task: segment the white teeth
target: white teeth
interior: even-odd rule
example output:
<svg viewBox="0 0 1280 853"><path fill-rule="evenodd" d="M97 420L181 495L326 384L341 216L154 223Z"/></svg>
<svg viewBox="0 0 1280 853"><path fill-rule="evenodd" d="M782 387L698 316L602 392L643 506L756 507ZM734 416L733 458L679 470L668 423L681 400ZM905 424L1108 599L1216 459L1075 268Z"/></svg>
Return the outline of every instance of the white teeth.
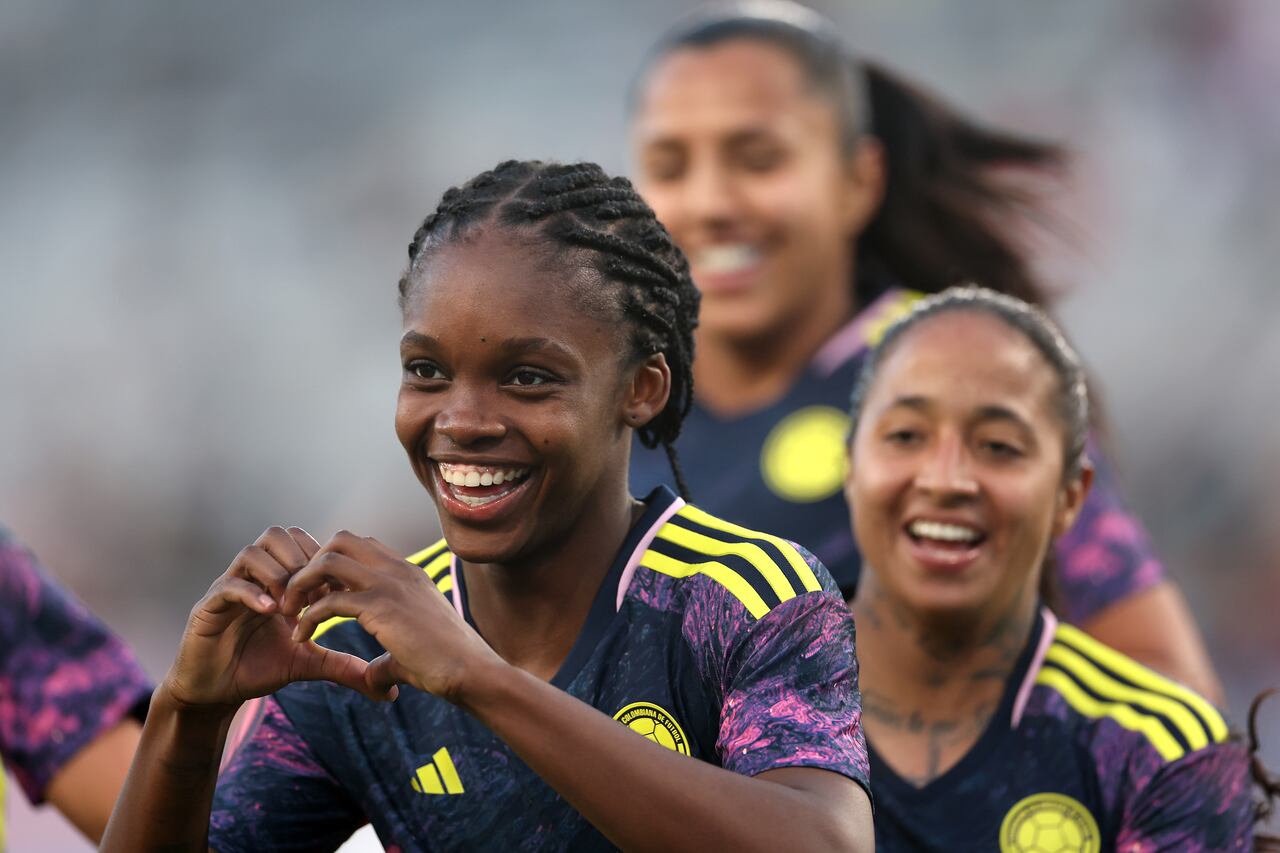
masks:
<svg viewBox="0 0 1280 853"><path fill-rule="evenodd" d="M488 466L463 465L439 462L437 466L441 477L449 485L467 487L479 487L512 483L527 476L529 468L499 468Z"/></svg>
<svg viewBox="0 0 1280 853"><path fill-rule="evenodd" d="M723 274L737 272L756 264L760 258L760 252L750 244L738 243L736 244L725 244L707 247L693 253L693 264L698 273Z"/></svg>
<svg viewBox="0 0 1280 853"><path fill-rule="evenodd" d="M966 543L978 540L982 536L979 531L966 526L954 524L921 520L916 520L908 528L910 533L919 538L950 542Z"/></svg>

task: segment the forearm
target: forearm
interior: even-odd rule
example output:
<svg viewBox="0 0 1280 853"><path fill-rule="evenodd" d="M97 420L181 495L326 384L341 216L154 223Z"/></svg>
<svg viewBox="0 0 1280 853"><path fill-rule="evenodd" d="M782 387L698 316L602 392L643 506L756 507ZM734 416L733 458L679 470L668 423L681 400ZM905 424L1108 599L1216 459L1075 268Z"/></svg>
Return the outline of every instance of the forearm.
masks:
<svg viewBox="0 0 1280 853"><path fill-rule="evenodd" d="M207 851L209 816L222 752L233 713L228 710L197 712L182 709L168 697L163 685L155 692L136 754L102 842L101 851L199 851Z"/></svg>
<svg viewBox="0 0 1280 853"><path fill-rule="evenodd" d="M751 778L683 756L636 735L597 710L533 676L512 667L494 666L483 673L459 703L504 740L524 761L613 843L626 850L827 850L872 849L869 812L860 788L852 792L850 809L832 809L830 798L763 778Z"/></svg>

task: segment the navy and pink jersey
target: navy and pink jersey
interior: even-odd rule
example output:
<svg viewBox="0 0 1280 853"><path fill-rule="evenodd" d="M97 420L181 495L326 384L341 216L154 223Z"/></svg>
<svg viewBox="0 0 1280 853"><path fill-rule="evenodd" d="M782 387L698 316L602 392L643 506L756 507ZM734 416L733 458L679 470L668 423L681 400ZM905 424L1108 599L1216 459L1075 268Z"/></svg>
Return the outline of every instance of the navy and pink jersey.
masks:
<svg viewBox="0 0 1280 853"><path fill-rule="evenodd" d="M809 366L781 399L757 411L723 418L695 401L675 445L692 498L712 513L747 526L781 530L811 548L829 570L847 597L853 594L861 569L861 558L852 535L848 508L842 493L850 395L868 351L892 322L906 314L922 294L892 289L862 311L821 349ZM1077 523L1056 545L1058 578L1066 619L1078 625L1111 604L1161 582L1164 573L1140 521L1125 507L1110 467L1093 443L1088 452L1098 472ZM664 451L644 448L638 441L633 444L630 483L637 493L674 480Z"/></svg>
<svg viewBox="0 0 1280 853"><path fill-rule="evenodd" d="M51 579L32 554L0 526L0 758L33 803L43 803L49 782L78 751L129 716L142 719L153 688L133 653L96 618Z"/></svg>
<svg viewBox="0 0 1280 853"><path fill-rule="evenodd" d="M1247 754L1243 744L1231 736L1221 714L1204 699L1056 619L1046 608L1040 612L1027 645L1006 685L1000 707L975 745L947 772L920 788L901 778L870 743L878 851L1080 851L1134 853L1157 851L1252 851L1253 808Z"/></svg>
<svg viewBox="0 0 1280 853"><path fill-rule="evenodd" d="M852 617L830 575L808 552L788 541L726 523L659 488L653 492L602 583L579 636L552 683L641 735L679 753L749 776L780 767L813 767L837 772L868 787L868 760L862 732ZM211 817L210 846L218 852L333 849L368 821L388 850L612 850L605 838L474 717L432 695L403 686L395 703L376 703L331 683L295 683L258 703L220 778ZM413 557L469 622L466 571L442 541ZM317 642L371 660L383 651L355 620L330 620ZM549 730L568 752L575 749L571 731Z"/></svg>

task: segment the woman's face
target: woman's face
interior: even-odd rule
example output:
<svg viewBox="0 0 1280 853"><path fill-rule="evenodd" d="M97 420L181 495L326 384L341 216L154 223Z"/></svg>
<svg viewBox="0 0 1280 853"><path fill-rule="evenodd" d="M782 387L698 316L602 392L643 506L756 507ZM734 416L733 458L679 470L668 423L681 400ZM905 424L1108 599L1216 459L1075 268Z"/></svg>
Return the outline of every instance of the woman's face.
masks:
<svg viewBox="0 0 1280 853"><path fill-rule="evenodd" d="M991 616L1021 605L1033 606L1040 566L1053 538L1069 528L1087 491L1088 474L1064 482L1064 428L1054 409L1059 380L1050 364L1024 335L989 314L958 310L925 320L900 339L881 366L865 400L851 450L851 467L845 484L857 540L878 586L910 611L931 616Z"/></svg>
<svg viewBox="0 0 1280 853"><path fill-rule="evenodd" d="M679 48L658 61L647 76L638 99L632 130L637 187L689 258L694 280L702 292L701 329L704 334L748 339L781 332L800 315L831 305L831 293L850 299L853 241L878 205L880 182L878 151L873 143L862 143L852 156L842 152L836 111L811 85L800 65L782 49L758 40L737 38L708 48Z"/></svg>
<svg viewBox="0 0 1280 853"><path fill-rule="evenodd" d="M455 553L471 562L509 562L567 534L587 506L625 488L628 442L627 417L636 417L621 353L622 333L617 325L583 310L582 288L600 288L594 279L528 239L498 229L485 229L434 250L419 265L405 307L401 350L403 373L395 428L416 474L437 504L443 531Z"/></svg>

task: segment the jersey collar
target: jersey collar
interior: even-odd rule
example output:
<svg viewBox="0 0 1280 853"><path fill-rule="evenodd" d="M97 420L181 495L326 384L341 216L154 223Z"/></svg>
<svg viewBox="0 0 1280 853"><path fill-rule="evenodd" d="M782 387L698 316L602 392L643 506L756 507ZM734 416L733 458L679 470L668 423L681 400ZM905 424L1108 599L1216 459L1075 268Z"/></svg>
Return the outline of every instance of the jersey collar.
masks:
<svg viewBox="0 0 1280 853"><path fill-rule="evenodd" d="M889 326L895 321L909 312L914 303L925 297L925 293L899 288L891 288L859 312L828 340L813 358L811 369L824 378L833 374L843 365L877 344Z"/></svg>
<svg viewBox="0 0 1280 853"><path fill-rule="evenodd" d="M639 520L632 526L594 598L586 619L577 639L550 683L565 690L589 659L620 608L636 569L657 532L686 503L668 488L660 485L644 499L645 509ZM457 558L455 554L451 558L450 570L453 582L450 595L454 606L468 623L475 627L469 608L464 576Z"/></svg>

